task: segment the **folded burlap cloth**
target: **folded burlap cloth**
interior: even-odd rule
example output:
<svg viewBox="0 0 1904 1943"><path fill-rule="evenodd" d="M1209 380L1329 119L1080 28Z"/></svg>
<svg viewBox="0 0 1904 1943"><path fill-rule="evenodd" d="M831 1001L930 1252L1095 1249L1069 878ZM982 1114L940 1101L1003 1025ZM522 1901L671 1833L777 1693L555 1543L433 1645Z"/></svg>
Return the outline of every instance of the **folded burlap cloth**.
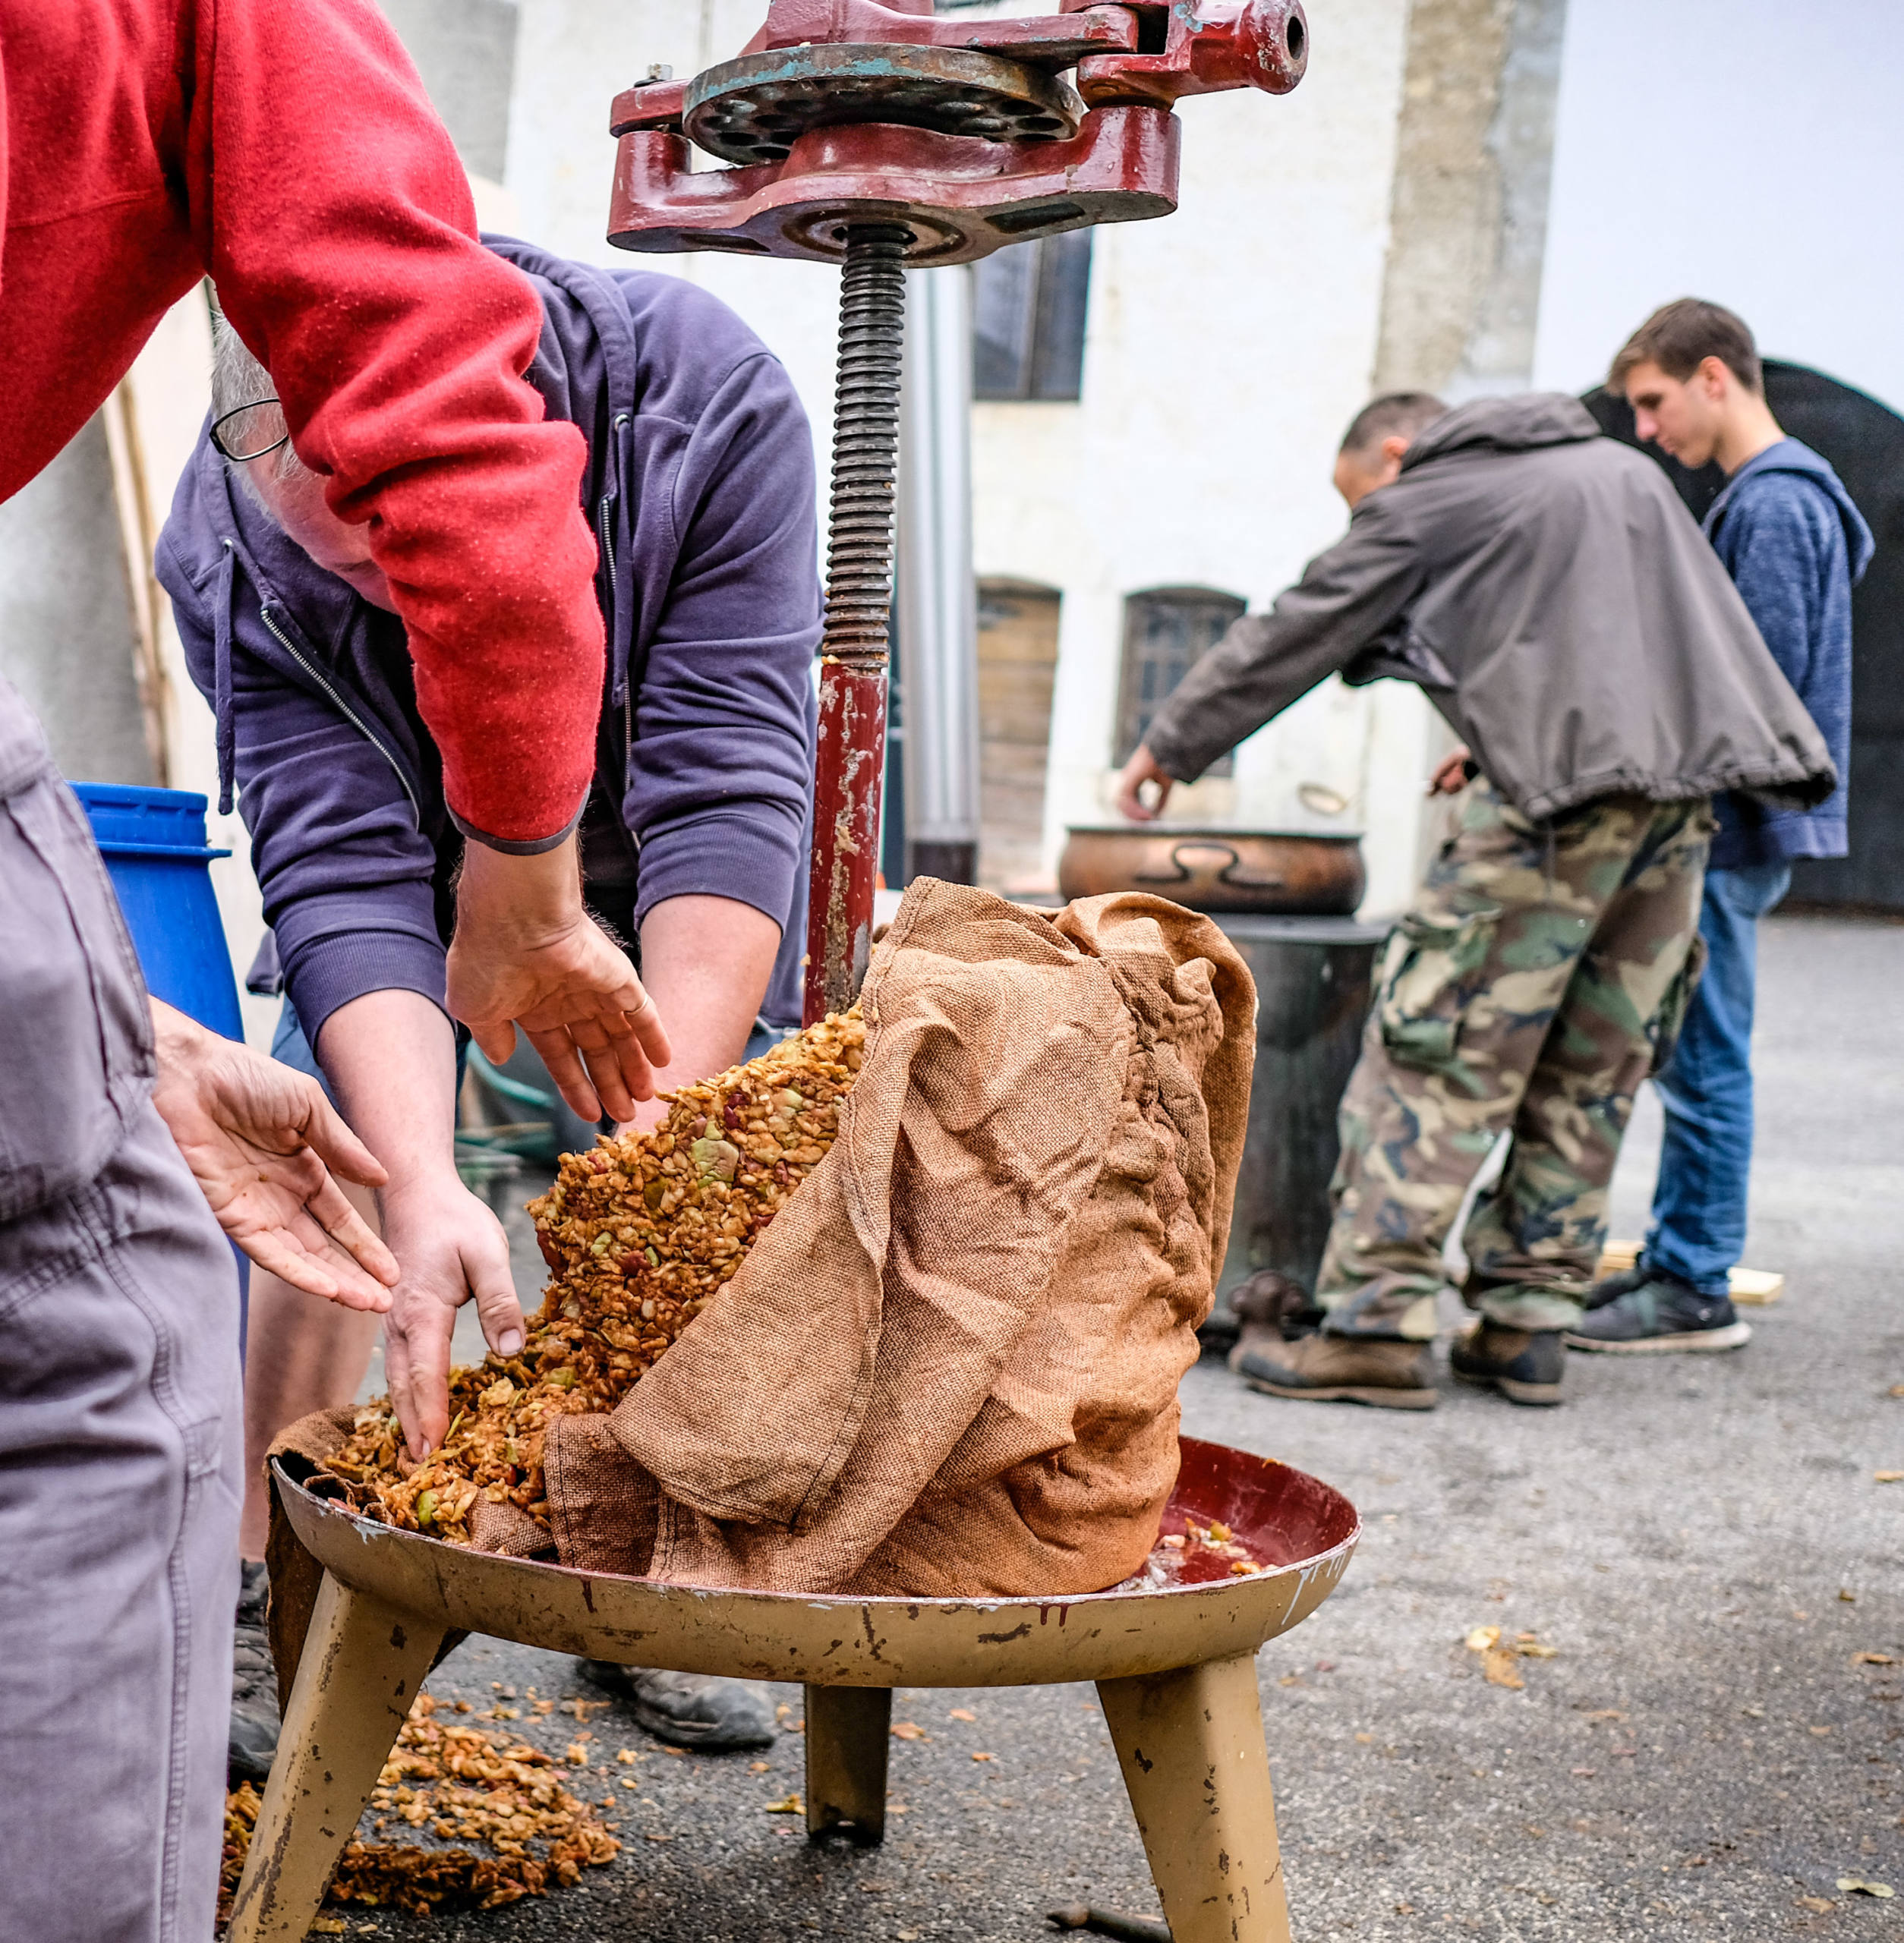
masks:
<svg viewBox="0 0 1904 1943"><path fill-rule="evenodd" d="M1227 1238L1253 1061L1254 990L1244 963L1212 921L1146 895L1113 894L1045 915L976 889L917 880L872 960L862 993L867 1047L834 1145L717 1296L612 1413L558 1419L545 1454L555 1548L563 1565L705 1586L940 1596L1073 1595L1117 1583L1147 1557L1177 1470L1177 1383L1195 1357ZM531 1554L548 1535L510 1507L476 1531L483 1548ZM315 1457L338 1438L332 1419L307 1419L284 1442Z"/></svg>

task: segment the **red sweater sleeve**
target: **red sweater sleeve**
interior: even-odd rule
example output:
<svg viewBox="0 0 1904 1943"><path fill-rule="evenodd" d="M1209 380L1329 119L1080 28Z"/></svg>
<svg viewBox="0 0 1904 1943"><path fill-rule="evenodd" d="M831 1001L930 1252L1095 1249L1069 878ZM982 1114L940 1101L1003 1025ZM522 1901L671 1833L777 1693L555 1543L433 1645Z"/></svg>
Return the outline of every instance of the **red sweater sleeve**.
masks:
<svg viewBox="0 0 1904 1943"><path fill-rule="evenodd" d="M592 584L596 548L578 502L585 444L574 426L545 420L541 398L522 378L539 339L541 306L528 283L476 241L473 206L459 159L402 46L369 0L185 0L196 11L184 145L187 196L195 238L232 326L274 376L301 457L330 476L326 496L341 517L363 522L408 631L420 709L443 753L448 804L468 833L506 849L539 850L560 839L578 814L591 773L604 676L603 629Z"/></svg>

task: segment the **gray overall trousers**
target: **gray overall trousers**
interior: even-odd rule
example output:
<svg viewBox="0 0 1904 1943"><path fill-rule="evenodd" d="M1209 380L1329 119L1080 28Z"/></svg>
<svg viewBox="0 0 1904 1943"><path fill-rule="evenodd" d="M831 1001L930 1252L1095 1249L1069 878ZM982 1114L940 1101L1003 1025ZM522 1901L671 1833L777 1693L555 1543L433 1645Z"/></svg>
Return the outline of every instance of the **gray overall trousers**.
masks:
<svg viewBox="0 0 1904 1943"><path fill-rule="evenodd" d="M235 1270L229 1247L150 1100L154 1061L147 998L135 956L84 812L56 773L39 726L16 691L0 680L0 1936L34 1943L207 1943L213 1935L230 1689L242 1456Z"/></svg>

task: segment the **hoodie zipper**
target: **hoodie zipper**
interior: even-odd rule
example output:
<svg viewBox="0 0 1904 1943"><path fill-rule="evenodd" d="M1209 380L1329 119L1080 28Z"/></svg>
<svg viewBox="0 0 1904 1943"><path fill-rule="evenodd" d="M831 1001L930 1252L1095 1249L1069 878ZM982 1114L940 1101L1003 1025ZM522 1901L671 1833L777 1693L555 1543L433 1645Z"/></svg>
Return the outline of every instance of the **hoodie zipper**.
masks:
<svg viewBox="0 0 1904 1943"><path fill-rule="evenodd" d="M615 587L615 560L610 522L610 511L616 495L613 490L604 494L598 504L597 521L599 539L607 573L607 581L612 605Z"/></svg>
<svg viewBox="0 0 1904 1943"><path fill-rule="evenodd" d="M619 495L619 433L629 422L630 414L621 413L615 415L610 427L616 461L608 487L597 504L597 526L603 562L606 568L610 625L613 625L619 596L614 550L610 522L612 510ZM632 767L633 702L632 668L624 666L620 681L620 701L624 725L623 787L625 792Z"/></svg>
<svg viewBox="0 0 1904 1943"><path fill-rule="evenodd" d="M363 737L384 757L411 805L414 825L421 830L421 813L415 792L394 754L384 745L337 688L302 652L273 618L272 603L260 603L260 616L270 635L292 657Z"/></svg>

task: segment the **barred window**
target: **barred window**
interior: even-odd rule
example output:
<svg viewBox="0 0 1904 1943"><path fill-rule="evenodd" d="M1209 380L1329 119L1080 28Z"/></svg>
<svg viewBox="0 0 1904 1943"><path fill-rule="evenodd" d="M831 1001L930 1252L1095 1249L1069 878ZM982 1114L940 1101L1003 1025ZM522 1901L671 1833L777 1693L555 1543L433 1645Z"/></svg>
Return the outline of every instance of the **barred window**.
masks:
<svg viewBox="0 0 1904 1943"><path fill-rule="evenodd" d="M1087 228L1000 249L973 266L974 398L993 401L1076 401L1080 396L1092 234Z"/></svg>
<svg viewBox="0 0 1904 1943"><path fill-rule="evenodd" d="M1121 767L1144 738L1157 711L1196 662L1216 644L1247 606L1244 600L1218 590L1195 586L1146 590L1126 598L1114 764ZM1226 754L1206 772L1214 776L1233 773L1233 758Z"/></svg>

